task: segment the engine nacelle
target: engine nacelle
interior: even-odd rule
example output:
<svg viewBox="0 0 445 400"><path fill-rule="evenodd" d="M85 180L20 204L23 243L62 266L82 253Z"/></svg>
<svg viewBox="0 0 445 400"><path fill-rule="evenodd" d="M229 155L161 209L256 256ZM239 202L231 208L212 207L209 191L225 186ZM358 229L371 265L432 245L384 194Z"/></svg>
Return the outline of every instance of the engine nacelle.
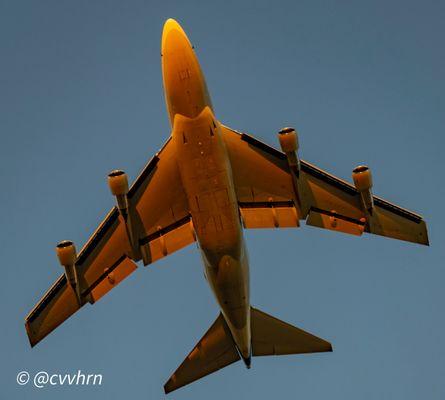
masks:
<svg viewBox="0 0 445 400"><path fill-rule="evenodd" d="M108 183L111 191L114 196L124 195L128 193L128 181L127 176L125 172L121 170L113 170L112 172L108 174Z"/></svg>
<svg viewBox="0 0 445 400"><path fill-rule="evenodd" d="M60 264L64 267L65 271L65 275L67 279L67 281L73 288L76 287L77 282L77 278L75 268L75 264L77 257L75 247L72 241L65 240L56 245L56 250L57 254Z"/></svg>
<svg viewBox="0 0 445 400"><path fill-rule="evenodd" d="M285 153L290 167L296 174L298 176L300 169L300 161L297 153L299 148L298 135L295 129L290 127L286 127L279 131L278 136L281 148L284 153Z"/></svg>
<svg viewBox="0 0 445 400"><path fill-rule="evenodd" d="M122 216L126 219L128 212L128 202L127 198L128 188L128 181L127 176L125 172L121 170L113 170L108 176L108 182L111 193L116 197L118 207L120 212Z"/></svg>
<svg viewBox="0 0 445 400"><path fill-rule="evenodd" d="M133 226L131 214L129 208L131 205L128 200L128 193L129 189L128 180L127 176L125 172L121 170L114 170L108 174L108 182L111 193L116 197L117 204L119 212L123 219L125 223L127 236L133 252L133 256L137 257L139 253L138 247L135 241L135 233L133 229L134 225Z"/></svg>
<svg viewBox="0 0 445 400"><path fill-rule="evenodd" d="M374 206L372 191L371 191L373 184L371 171L368 166L361 165L353 169L352 176L355 186L361 197L364 209L371 213Z"/></svg>

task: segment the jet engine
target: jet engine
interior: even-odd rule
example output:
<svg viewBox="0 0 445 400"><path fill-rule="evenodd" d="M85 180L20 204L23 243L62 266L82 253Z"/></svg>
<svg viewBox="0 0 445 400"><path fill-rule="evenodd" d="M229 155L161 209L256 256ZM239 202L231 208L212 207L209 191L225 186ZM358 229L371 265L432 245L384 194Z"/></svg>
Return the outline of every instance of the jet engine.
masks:
<svg viewBox="0 0 445 400"><path fill-rule="evenodd" d="M128 188L128 181L127 176L125 172L121 170L113 170L108 176L108 182L111 193L116 197L118 207L121 214L126 221L128 212L128 202L127 198Z"/></svg>
<svg viewBox="0 0 445 400"><path fill-rule="evenodd" d="M124 220L128 239L133 253L133 257L138 257L139 253L138 247L135 240L135 233L133 229L132 217L130 211L134 211L135 209L129 210L130 204L127 196L129 189L127 174L121 170L114 170L108 174L108 184L111 192L116 198L117 206L120 214Z"/></svg>
<svg viewBox="0 0 445 400"><path fill-rule="evenodd" d="M75 268L75 263L77 258L75 246L72 241L65 240L56 245L56 250L57 254L60 264L64 267L65 271L65 275L67 279L68 284L75 288L77 283L77 278Z"/></svg>
<svg viewBox="0 0 445 400"><path fill-rule="evenodd" d="M290 127L287 127L280 130L278 134L280 145L282 150L286 155L288 162L289 166L296 174L298 176L300 169L300 161L297 153L299 148L298 136L296 130Z"/></svg>
<svg viewBox="0 0 445 400"><path fill-rule="evenodd" d="M374 206L373 197L371 189L373 185L371 171L368 166L362 165L353 169L352 176L355 186L361 197L364 209L371 214Z"/></svg>

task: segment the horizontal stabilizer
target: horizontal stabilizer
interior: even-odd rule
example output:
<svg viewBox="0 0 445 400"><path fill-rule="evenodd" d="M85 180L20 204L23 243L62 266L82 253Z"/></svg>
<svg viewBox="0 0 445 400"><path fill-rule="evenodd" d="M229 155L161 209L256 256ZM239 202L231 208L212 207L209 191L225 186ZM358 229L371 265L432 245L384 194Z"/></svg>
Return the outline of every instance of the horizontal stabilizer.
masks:
<svg viewBox="0 0 445 400"><path fill-rule="evenodd" d="M259 310L252 307L251 312L252 342L252 348L253 356L279 355L294 354L324 352L328 352L332 351L332 347L330 343L322 339L273 317Z"/></svg>
<svg viewBox="0 0 445 400"><path fill-rule="evenodd" d="M221 313L210 328L170 378L164 386L165 393L168 393L192 382L216 371L240 359L228 327Z"/></svg>

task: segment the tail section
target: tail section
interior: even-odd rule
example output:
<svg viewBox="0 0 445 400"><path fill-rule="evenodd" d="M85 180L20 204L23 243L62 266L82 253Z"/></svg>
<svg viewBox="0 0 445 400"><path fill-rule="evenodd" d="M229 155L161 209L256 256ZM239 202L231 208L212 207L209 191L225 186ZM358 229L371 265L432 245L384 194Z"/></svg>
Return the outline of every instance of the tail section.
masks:
<svg viewBox="0 0 445 400"><path fill-rule="evenodd" d="M323 352L332 352L332 347L330 343L307 332L284 322L252 307L251 312L252 344L252 350L253 356L279 355L308 353Z"/></svg>
<svg viewBox="0 0 445 400"><path fill-rule="evenodd" d="M165 393L168 393L188 384L229 365L241 359L224 317L220 314L216 320L183 362L173 374L164 386ZM252 356L295 354L333 351L330 343L298 328L286 323L252 307L251 312L251 332ZM243 360L248 368L250 368L250 357Z"/></svg>
<svg viewBox="0 0 445 400"><path fill-rule="evenodd" d="M214 372L240 359L238 352L228 327L221 313L214 323L170 378L164 386L164 389L166 394Z"/></svg>

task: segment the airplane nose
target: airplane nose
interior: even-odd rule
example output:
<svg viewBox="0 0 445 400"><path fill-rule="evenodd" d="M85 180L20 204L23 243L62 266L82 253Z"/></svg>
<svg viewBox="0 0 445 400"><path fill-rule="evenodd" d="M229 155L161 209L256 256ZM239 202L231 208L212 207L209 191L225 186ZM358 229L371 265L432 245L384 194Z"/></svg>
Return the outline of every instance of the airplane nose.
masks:
<svg viewBox="0 0 445 400"><path fill-rule="evenodd" d="M171 122L173 125L174 115L180 114L189 118L194 118L199 115L203 108L207 106L212 108L205 81L199 63L192 46L186 34L178 22L173 19L168 19L164 24L161 47L164 88L167 106Z"/></svg>
<svg viewBox="0 0 445 400"><path fill-rule="evenodd" d="M173 51L183 47L188 47L193 48L186 34L180 25L176 20L170 18L166 20L164 24L161 42L161 51L163 56L164 53Z"/></svg>

